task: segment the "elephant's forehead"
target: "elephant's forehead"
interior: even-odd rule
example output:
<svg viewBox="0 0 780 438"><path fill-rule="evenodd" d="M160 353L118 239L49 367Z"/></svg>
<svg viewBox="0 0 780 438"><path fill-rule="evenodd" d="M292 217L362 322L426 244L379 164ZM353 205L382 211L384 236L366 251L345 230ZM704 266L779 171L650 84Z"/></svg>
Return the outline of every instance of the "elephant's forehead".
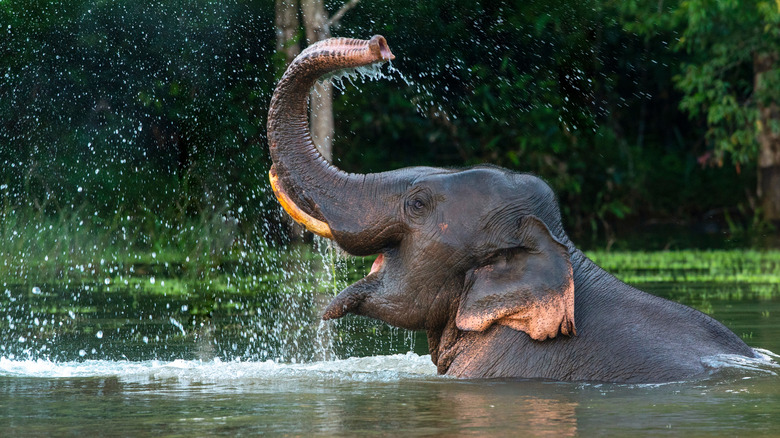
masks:
<svg viewBox="0 0 780 438"><path fill-rule="evenodd" d="M497 210L502 209L507 202L513 202L517 197L516 183L507 171L477 168L464 170L446 175L436 175L424 183L433 193L438 201L440 219L454 226L463 225L469 225L483 221Z"/></svg>
<svg viewBox="0 0 780 438"><path fill-rule="evenodd" d="M553 191L544 181L534 175L521 173L494 166L483 165L461 170L436 169L428 168L419 172L412 185L429 189L439 202L445 201L447 210L459 212L475 217L492 214L495 210L510 207L517 214L534 214L547 220L545 212L535 210L557 209Z"/></svg>
<svg viewBox="0 0 780 438"><path fill-rule="evenodd" d="M505 169L489 167L477 167L458 171L430 174L417 180L417 184L423 184L428 186L435 192L457 196L465 196L471 193L482 195L482 199L489 199L491 195L502 196L515 195L527 190L534 190L537 181L542 182L538 178L509 171Z"/></svg>

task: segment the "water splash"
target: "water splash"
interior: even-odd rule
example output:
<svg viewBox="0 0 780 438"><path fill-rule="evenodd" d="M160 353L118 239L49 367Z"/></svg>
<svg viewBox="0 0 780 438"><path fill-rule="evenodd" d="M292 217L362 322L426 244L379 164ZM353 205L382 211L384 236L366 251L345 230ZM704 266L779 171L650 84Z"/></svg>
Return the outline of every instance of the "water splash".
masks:
<svg viewBox="0 0 780 438"><path fill-rule="evenodd" d="M400 71L393 66L392 61L387 62L388 68L388 72L392 74L393 75L397 76L408 86L413 86L416 84L415 83Z"/></svg>
<svg viewBox="0 0 780 438"><path fill-rule="evenodd" d="M734 376L738 377L747 378L758 375L759 376L763 375L776 376L780 373L780 363L778 363L780 356L768 350L760 349L754 349L757 355L755 358L749 358L744 356L731 354L724 354L706 357L702 359L703 364L712 371L713 375L728 377Z"/></svg>
<svg viewBox="0 0 780 438"><path fill-rule="evenodd" d="M413 82L406 77L401 71L392 66L392 61L385 63L378 63L360 67L337 70L329 73L321 77L318 82L322 83L328 81L336 88L342 91L345 89L345 80L349 82L354 88L356 80L360 80L362 84L368 81L391 80L398 76L406 85L412 86ZM385 65L388 66L386 74L381 68Z"/></svg>
<svg viewBox="0 0 780 438"><path fill-rule="evenodd" d="M0 377L59 378L115 377L125 382L142 383L164 380L186 385L207 383L214 384L258 383L296 380L300 382L313 381L325 381L386 382L419 378L434 378L438 375L429 355L422 356L412 353L401 354L323 361L301 364L280 363L275 361L249 362L236 361L224 362L218 359L210 361L189 360L161 361L117 361L91 360L80 362L56 362L45 360L16 360L0 357Z"/></svg>
<svg viewBox="0 0 780 438"><path fill-rule="evenodd" d="M334 360L336 359L334 345L332 341L333 335L330 322L326 321L320 320L316 334L314 350L314 354L315 360L323 361Z"/></svg>

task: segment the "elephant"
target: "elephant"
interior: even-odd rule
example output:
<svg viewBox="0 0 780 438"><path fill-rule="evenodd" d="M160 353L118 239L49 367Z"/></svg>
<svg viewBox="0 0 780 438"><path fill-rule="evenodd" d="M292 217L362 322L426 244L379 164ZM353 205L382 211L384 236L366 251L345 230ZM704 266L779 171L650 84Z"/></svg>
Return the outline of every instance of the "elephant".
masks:
<svg viewBox="0 0 780 438"><path fill-rule="evenodd" d="M565 233L556 194L540 177L486 164L462 169L413 167L372 174L347 173L325 160L314 145L309 131L308 102L310 90L318 79L346 70L379 65L394 58L384 37L378 35L368 40L337 38L311 44L291 63L275 89L269 108L267 130L272 165L269 175L276 198L292 217L314 233L335 241L346 253L356 256L378 255L368 275L340 292L324 310L323 319L337 319L349 313L376 319L401 328L426 331L431 358L439 373L462 378L523 378L575 381L642 383L677 381L704 377L713 372L709 356L732 355L756 358L760 355L719 322L695 309L648 294L624 283L602 269L577 249Z"/></svg>

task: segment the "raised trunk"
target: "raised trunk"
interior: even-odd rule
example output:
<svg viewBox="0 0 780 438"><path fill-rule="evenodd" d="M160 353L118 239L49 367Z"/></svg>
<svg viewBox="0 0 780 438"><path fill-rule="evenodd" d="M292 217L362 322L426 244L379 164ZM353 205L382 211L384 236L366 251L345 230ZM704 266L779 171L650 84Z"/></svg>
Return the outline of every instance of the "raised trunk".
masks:
<svg viewBox="0 0 780 438"><path fill-rule="evenodd" d="M364 233L377 231L387 219L387 207L376 201L381 176L347 174L325 160L313 143L308 121L308 101L311 88L321 76L340 70L364 66L389 60L393 58L383 36L376 36L369 41L346 39L332 39L320 42L305 49L291 64L278 84L271 101L268 118L268 134L270 153L273 161L272 176L278 176L277 189L296 207L315 222L322 222L331 228L333 237L348 251L357 254L370 254L378 249L356 242L375 240L365 238Z"/></svg>
<svg viewBox="0 0 780 438"><path fill-rule="evenodd" d="M758 97L758 136L759 148L758 171L758 194L761 200L761 204L765 220L780 224L780 133L774 127L780 123L780 109L777 102L772 101L768 102L761 99L761 95L766 92L767 83L765 84L764 75L775 70L779 56L777 52L772 53L754 54L754 92Z"/></svg>

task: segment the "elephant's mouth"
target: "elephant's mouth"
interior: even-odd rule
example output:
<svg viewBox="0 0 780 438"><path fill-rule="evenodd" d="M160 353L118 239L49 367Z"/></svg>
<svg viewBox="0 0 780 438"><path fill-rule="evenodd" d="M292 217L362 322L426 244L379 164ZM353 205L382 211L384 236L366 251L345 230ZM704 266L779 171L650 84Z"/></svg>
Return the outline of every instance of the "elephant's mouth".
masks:
<svg viewBox="0 0 780 438"><path fill-rule="evenodd" d="M374 274L375 273L381 271L384 266L384 254L380 253L375 260L372 265L370 271L368 275Z"/></svg>
<svg viewBox="0 0 780 438"><path fill-rule="evenodd" d="M338 319L349 313L358 313L361 306L367 298L372 295L376 295L382 288L385 264L385 255L381 252L373 263L369 272L364 278L349 286L338 294L324 310L322 320Z"/></svg>

